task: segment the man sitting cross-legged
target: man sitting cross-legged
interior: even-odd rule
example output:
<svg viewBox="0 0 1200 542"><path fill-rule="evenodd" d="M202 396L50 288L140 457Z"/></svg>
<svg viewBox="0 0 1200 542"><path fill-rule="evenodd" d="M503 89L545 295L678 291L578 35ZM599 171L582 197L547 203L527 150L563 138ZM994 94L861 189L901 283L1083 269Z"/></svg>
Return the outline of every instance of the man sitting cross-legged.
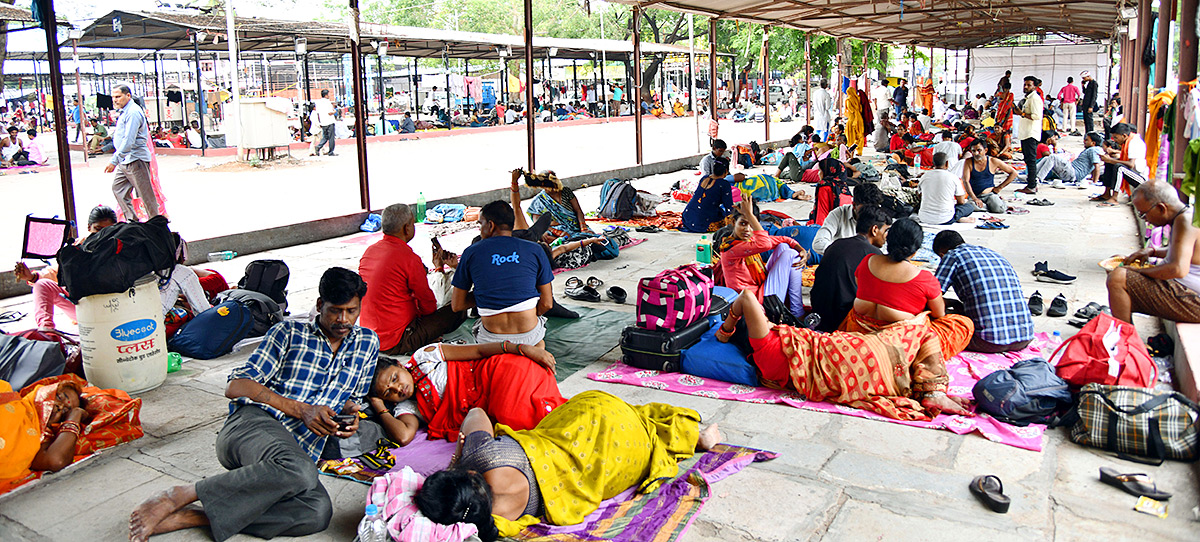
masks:
<svg viewBox="0 0 1200 542"><path fill-rule="evenodd" d="M1148 247L1133 253L1124 259L1124 265L1108 272L1107 285L1112 316L1132 324L1132 313L1142 313L1178 322L1200 323L1200 230L1193 226L1188 211L1190 206L1181 201L1175 188L1164 182L1156 181L1140 185L1135 191L1131 200L1136 212L1147 222L1157 227L1171 225L1170 245L1166 248ZM1150 257L1165 258L1157 265L1142 269L1125 267L1136 262L1147 262Z"/></svg>
<svg viewBox="0 0 1200 542"><path fill-rule="evenodd" d="M226 390L230 412L216 440L217 458L229 472L208 477L194 484L176 486L140 504L130 518L130 540L143 541L155 534L209 524L214 539L221 542L240 532L267 539L277 536L302 536L326 530L332 515L331 499L318 478L316 464L329 436L349 437L358 430L357 406L369 391L378 354L378 338L374 332L355 325L367 286L357 274L335 266L324 273L319 284L318 315L314 322L287 321L274 325L245 364L231 372ZM347 422L334 420L339 412L352 415ZM186 507L198 499L203 509Z"/></svg>
<svg viewBox="0 0 1200 542"><path fill-rule="evenodd" d="M454 311L449 303L448 281L442 269L436 270L434 275L429 275L421 259L409 245L416 233L414 215L407 204L393 204L382 211L383 238L366 249L359 262L359 272L370 288L362 303L361 325L376 332L379 336L381 352L388 355L409 354L457 328L465 319L465 312ZM434 244L434 266L452 269L458 264L457 257L441 249L440 244ZM441 296L436 296L431 284L439 288Z"/></svg>
<svg viewBox="0 0 1200 542"><path fill-rule="evenodd" d="M551 264L543 248L536 243L512 236L516 215L507 202L495 201L481 208L479 220L481 240L464 250L452 283L452 306L454 311L464 311L471 307L478 307L480 318L473 329L478 343L505 342L542 346L545 333L545 313L553 307L552 272Z"/></svg>
<svg viewBox="0 0 1200 542"><path fill-rule="evenodd" d="M1008 261L998 253L986 247L966 244L959 232L944 229L935 236L932 249L941 259L935 275L944 292L953 287L964 307L964 313L975 323L975 330L966 350L987 353L996 353L1022 350L1033 340L1034 325L1022 291L1019 277Z"/></svg>

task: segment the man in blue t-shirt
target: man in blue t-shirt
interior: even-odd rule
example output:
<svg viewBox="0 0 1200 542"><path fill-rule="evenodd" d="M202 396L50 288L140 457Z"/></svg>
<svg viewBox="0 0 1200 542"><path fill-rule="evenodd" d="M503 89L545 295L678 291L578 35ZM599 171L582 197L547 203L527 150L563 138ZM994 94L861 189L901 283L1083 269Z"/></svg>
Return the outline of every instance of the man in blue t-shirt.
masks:
<svg viewBox="0 0 1200 542"><path fill-rule="evenodd" d="M1087 179L1094 183L1098 181L1102 171L1100 155L1102 139L1099 133L1089 131L1084 138L1084 148L1074 160L1069 159L1069 155L1065 153L1048 154L1037 163L1037 177L1039 182L1044 181L1052 171L1057 177L1053 185L1054 188L1065 188L1064 180L1068 183L1075 183L1078 188L1083 189L1088 187Z"/></svg>
<svg viewBox="0 0 1200 542"><path fill-rule="evenodd" d="M542 346L545 333L545 313L553 307L552 275L551 264L544 249L536 243L512 237L515 213L507 202L495 201L481 208L479 219L481 240L464 250L451 283L453 287L451 305L455 312L477 307L481 318L473 328L477 343L505 342Z"/></svg>

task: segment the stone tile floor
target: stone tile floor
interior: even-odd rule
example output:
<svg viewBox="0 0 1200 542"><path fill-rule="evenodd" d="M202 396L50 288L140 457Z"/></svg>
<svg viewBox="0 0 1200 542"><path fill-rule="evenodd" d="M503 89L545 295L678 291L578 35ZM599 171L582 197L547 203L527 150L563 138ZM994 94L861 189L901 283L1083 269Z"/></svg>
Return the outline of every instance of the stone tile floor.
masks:
<svg viewBox="0 0 1200 542"><path fill-rule="evenodd" d="M728 442L779 451L779 459L754 465L713 487L713 495L683 538L684 542L844 540L1196 540L1200 534L1200 494L1195 464L1173 462L1154 468L1126 462L1070 442L1063 430L1048 431L1043 452L1024 451L971 435L963 436L781 406L728 402L587 380L586 373L601 370L620 356L616 349L561 383L564 396L599 388L633 402L666 402L694 408L708 421L719 422ZM104 453L0 499L0 541L115 540L126 538L128 514L138 502L166 487L221 472L212 447L226 411L223 389L229 369L245 361L249 348L216 360L190 362L158 389L142 394L145 438ZM987 232L961 227L968 241L992 247L1009 257L1022 276L1027 292L1039 289L1048 300L1061 291L1074 309L1090 301L1105 302L1104 275L1096 261L1134 248L1133 217L1127 206L1101 209L1084 201L1091 191L1046 189L1040 195L1058 203L1052 208L1031 208L1030 215L1006 217L1013 229ZM290 301L293 312L302 313L315 302L317 279L326 267L339 265L354 269L365 244L336 239L211 264L234 281L249 260L268 257L286 259L292 270ZM615 259L556 277L556 292L570 276L596 276L634 292L637 278L692 260L696 234L642 234L650 240ZM1153 474L1160 487L1175 494L1166 520L1133 511L1134 498L1097 480L1100 466ZM323 477L337 509L330 529L308 540L352 540L367 487ZM966 487L974 475L1000 475L1014 503L1008 515L993 514L974 499ZM1072 285L1037 284L1027 272L1040 260L1080 279ZM637 187L657 193L694 172L686 171L639 180ZM1074 333L1065 319L1035 318L1038 331ZM194 530L154 537L161 541L209 540L207 532ZM789 202L762 206L806 217L809 204ZM449 250L461 250L474 233L463 232L443 241ZM579 190L584 208L594 208L598 189ZM1157 321L1138 319L1143 334L1156 333ZM602 302L595 306L632 312L632 306ZM29 302L18 298L0 303L7 307ZM417 254L429 252L422 234Z"/></svg>

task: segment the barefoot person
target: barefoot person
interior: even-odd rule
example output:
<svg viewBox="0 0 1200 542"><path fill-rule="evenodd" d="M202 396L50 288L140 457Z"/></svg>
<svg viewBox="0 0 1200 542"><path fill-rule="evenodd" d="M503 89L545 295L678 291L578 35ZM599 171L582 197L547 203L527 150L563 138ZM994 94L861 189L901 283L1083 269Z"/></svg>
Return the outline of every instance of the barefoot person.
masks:
<svg viewBox="0 0 1200 542"><path fill-rule="evenodd" d="M325 530L333 513L331 499L319 480L315 464L330 437L348 438L358 429L357 402L368 394L378 353L378 338L374 332L355 325L367 286L357 274L337 266L326 271L319 284L318 315L314 322L287 321L274 325L246 364L232 371L225 393L231 400L230 413L216 440L217 459L230 471L209 477L194 484L173 487L142 503L133 511L130 522L130 540L143 541L152 535L190 527L209 525L215 540L223 541L240 532L267 539L277 536L303 536ZM198 500L204 508L184 508ZM349 419L334 419L340 413Z"/></svg>
<svg viewBox="0 0 1200 542"><path fill-rule="evenodd" d="M1138 269L1122 266L1108 272L1107 285L1112 316L1132 324L1132 313L1146 314L1182 323L1200 323L1200 230L1193 226L1188 212L1190 207L1182 202L1174 188L1165 182L1156 181L1143 184L1136 189L1131 200L1136 212L1144 221L1157 227L1172 225L1169 247L1164 248L1150 247L1139 250L1125 258L1124 265L1140 262L1147 263L1150 257L1163 258L1158 264L1148 268Z"/></svg>
<svg viewBox="0 0 1200 542"><path fill-rule="evenodd" d="M502 424L493 425L484 409L473 408L462 423L462 436L449 469L432 474L415 496L416 506L433 522L450 525L461 522L476 524L483 542L495 541L498 536L514 536L521 528L515 521L530 515L553 525L573 525L583 522L602 502L631 488L646 494L679 472L677 463L718 444L721 438L716 423L700 432L700 416L695 410L658 403L635 406L605 392L590 390L578 394L546 416L531 430L515 430Z"/></svg>

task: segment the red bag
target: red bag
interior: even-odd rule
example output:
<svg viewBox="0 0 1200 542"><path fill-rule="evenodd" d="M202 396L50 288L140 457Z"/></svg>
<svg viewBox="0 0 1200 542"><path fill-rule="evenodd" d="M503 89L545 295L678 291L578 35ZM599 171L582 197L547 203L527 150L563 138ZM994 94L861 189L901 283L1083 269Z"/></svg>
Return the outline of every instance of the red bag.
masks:
<svg viewBox="0 0 1200 542"><path fill-rule="evenodd" d="M1091 383L1152 388L1157 380L1157 368L1133 325L1116 319L1110 315L1101 313L1086 324L1079 333L1067 339L1051 356L1050 363L1055 366L1057 374L1076 389Z"/></svg>

